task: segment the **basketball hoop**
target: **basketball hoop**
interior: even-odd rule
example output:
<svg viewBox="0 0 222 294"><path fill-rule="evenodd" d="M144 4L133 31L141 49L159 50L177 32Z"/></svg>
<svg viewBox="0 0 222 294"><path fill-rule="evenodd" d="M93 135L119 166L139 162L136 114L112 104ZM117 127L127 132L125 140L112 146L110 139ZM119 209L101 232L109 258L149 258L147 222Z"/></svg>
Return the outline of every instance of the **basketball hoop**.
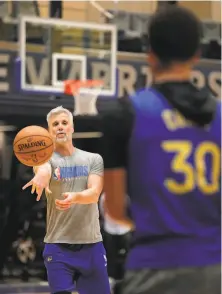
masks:
<svg viewBox="0 0 222 294"><path fill-rule="evenodd" d="M99 80L88 80L84 81L76 80L68 80L64 82L64 93L68 95L73 95L75 103L73 115L74 114L75 116L80 115L97 115L98 113L96 106L96 102L99 95L103 86L103 82Z"/></svg>

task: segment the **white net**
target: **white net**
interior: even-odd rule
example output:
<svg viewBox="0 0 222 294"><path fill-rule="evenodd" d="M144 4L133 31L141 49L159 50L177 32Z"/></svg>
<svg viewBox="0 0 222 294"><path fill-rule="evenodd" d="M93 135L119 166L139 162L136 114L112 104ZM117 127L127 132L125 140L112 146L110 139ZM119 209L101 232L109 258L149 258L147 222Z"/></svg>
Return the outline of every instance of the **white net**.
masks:
<svg viewBox="0 0 222 294"><path fill-rule="evenodd" d="M74 110L73 114L74 116L83 115L88 115L93 116L98 115L98 111L96 105L97 100L100 94L103 87L103 85L91 85L89 84L88 86L84 84L85 85L77 84L73 83L70 87L74 98Z"/></svg>

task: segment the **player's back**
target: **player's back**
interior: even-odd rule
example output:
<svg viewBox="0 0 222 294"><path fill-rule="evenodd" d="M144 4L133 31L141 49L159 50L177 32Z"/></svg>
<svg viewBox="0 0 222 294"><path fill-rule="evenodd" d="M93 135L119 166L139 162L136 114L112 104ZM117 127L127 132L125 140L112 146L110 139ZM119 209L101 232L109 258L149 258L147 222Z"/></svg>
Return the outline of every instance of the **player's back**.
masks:
<svg viewBox="0 0 222 294"><path fill-rule="evenodd" d="M159 268L179 266L196 266L220 263L220 240L221 224L220 206L221 144L220 130L221 126L221 119L220 104L218 103L214 118L208 126L204 127L196 126L175 110L164 96L161 87L155 87L138 92L133 99L135 115L135 121L130 143L128 172L129 194L131 198L131 214L136 225L136 229L133 240L133 247L129 255L128 268L139 268L144 267ZM180 84L178 92L179 99L187 99L185 95L192 95L192 88ZM198 107L198 100L195 106ZM184 100L182 104L188 102Z"/></svg>

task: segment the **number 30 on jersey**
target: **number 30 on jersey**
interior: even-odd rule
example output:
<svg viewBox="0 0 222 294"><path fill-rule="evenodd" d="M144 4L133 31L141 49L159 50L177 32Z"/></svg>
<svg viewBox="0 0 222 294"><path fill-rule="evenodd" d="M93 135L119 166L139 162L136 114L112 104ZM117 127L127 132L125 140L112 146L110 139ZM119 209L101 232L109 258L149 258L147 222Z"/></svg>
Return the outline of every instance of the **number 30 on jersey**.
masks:
<svg viewBox="0 0 222 294"><path fill-rule="evenodd" d="M164 183L168 190L173 193L182 195L183 194L188 193L197 188L204 194L210 195L215 193L219 191L220 185L220 170L221 156L220 149L215 143L208 141L204 141L194 148L192 142L188 141L180 141L175 140L171 141L166 141L162 142L162 147L164 151L175 154L171 163L171 168L174 173L179 173L184 175L184 181L179 183L175 179L171 178L165 179ZM211 165L208 167L206 165L206 157L208 154L211 158ZM194 158L194 165L188 162L189 157L193 154ZM207 168L211 169L208 172L210 175L209 181L207 178Z"/></svg>

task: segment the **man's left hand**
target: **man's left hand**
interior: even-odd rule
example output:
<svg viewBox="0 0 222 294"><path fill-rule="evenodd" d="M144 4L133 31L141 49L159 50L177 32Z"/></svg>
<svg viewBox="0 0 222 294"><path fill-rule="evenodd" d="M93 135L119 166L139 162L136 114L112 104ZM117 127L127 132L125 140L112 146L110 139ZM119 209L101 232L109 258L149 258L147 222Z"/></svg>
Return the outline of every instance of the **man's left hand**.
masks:
<svg viewBox="0 0 222 294"><path fill-rule="evenodd" d="M56 208L60 210L66 210L70 208L72 204L76 203L77 193L76 193L66 192L68 193L63 193L62 195L64 198L64 200L59 200L57 199L55 200Z"/></svg>

